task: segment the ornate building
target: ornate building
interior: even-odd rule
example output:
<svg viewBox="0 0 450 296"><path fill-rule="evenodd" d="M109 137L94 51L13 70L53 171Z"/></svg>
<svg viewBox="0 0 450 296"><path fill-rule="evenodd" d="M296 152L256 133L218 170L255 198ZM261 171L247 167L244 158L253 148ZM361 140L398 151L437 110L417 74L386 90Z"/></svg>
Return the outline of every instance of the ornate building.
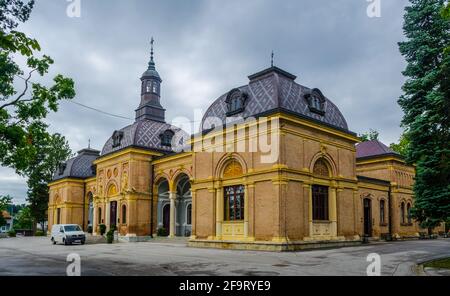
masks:
<svg viewBox="0 0 450 296"><path fill-rule="evenodd" d="M363 235L378 239L391 235L397 238L418 236L419 227L408 215L413 202L412 191L414 167L406 165L400 156L378 141L358 143L357 135L349 130L345 119L339 110L319 89L302 86L296 82L296 76L274 66L249 76L248 84L231 90L213 102L203 117L201 132L192 136L165 122L165 110L161 104L161 78L155 67L152 48L150 63L141 78L141 98L134 123L112 133L101 152L90 148L79 151L77 156L62 164L50 184L50 197L48 213L49 228L54 223L76 223L98 235L100 224L117 227L120 240L133 241L146 240L156 235L189 236L189 245L209 247L270 250L286 250L360 243ZM267 150L253 149L264 135L277 157L267 162Z"/></svg>

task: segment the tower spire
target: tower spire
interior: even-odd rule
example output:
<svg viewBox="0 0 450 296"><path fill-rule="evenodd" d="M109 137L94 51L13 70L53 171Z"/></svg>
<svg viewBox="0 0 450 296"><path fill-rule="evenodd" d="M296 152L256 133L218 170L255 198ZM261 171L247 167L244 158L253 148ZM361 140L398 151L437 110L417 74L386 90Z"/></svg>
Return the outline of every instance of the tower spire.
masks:
<svg viewBox="0 0 450 296"><path fill-rule="evenodd" d="M271 56L271 67L275 66L274 65L274 52L272 49Z"/></svg>
<svg viewBox="0 0 450 296"><path fill-rule="evenodd" d="M151 37L151 42L150 40L151 48L151 54L150 61L148 65L149 66L148 69L151 70L155 70L154 53L154 39L155 38Z"/></svg>

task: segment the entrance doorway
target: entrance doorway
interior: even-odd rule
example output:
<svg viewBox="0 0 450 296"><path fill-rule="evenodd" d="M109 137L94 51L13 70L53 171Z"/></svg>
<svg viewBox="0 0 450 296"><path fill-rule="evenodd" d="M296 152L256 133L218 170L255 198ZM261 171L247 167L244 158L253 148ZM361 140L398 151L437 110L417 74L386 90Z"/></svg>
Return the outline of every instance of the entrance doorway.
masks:
<svg viewBox="0 0 450 296"><path fill-rule="evenodd" d="M372 215L371 204L371 200L367 198L365 198L363 202L364 204L364 235L371 237L372 235Z"/></svg>
<svg viewBox="0 0 450 296"><path fill-rule="evenodd" d="M117 201L111 201L110 204L110 227L116 226L117 220Z"/></svg>
<svg viewBox="0 0 450 296"><path fill-rule="evenodd" d="M170 230L170 206L169 204L165 204L163 208L163 227L168 235L169 232Z"/></svg>

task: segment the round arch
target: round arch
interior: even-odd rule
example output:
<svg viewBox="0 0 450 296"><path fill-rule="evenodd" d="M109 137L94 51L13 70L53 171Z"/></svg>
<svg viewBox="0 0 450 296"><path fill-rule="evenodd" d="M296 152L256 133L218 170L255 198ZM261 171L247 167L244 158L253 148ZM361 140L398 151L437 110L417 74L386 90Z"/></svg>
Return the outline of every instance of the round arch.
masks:
<svg viewBox="0 0 450 296"><path fill-rule="evenodd" d="M215 172L214 174L215 178L222 178L225 169L229 163L229 162L236 161L239 163L242 169L242 173L244 176L247 172L247 165L245 161L241 155L237 153L231 153L225 155L221 158L216 166Z"/></svg>
<svg viewBox="0 0 450 296"><path fill-rule="evenodd" d="M337 176L337 168L332 158L329 154L321 152L319 152L313 157L310 163L310 169L309 167L311 174L314 170L314 166L316 165L317 161L322 160L328 168L329 173L329 177Z"/></svg>

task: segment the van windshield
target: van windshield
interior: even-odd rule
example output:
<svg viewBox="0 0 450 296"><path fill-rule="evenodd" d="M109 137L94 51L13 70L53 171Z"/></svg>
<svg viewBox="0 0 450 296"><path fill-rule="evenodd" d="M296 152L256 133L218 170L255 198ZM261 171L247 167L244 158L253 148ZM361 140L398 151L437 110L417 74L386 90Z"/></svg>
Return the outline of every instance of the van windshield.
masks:
<svg viewBox="0 0 450 296"><path fill-rule="evenodd" d="M81 228L77 225L71 225L67 226L64 226L64 228L65 232L80 231L81 231Z"/></svg>

